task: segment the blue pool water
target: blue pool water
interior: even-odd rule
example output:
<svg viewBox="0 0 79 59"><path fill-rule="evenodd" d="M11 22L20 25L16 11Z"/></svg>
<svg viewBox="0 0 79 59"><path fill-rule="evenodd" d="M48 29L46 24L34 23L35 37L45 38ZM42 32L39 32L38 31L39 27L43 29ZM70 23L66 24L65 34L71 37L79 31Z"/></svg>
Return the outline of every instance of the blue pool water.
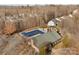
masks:
<svg viewBox="0 0 79 59"><path fill-rule="evenodd" d="M25 36L29 37L39 34L43 34L45 33L39 30L32 30L34 31L26 32L22 32L21 34Z"/></svg>

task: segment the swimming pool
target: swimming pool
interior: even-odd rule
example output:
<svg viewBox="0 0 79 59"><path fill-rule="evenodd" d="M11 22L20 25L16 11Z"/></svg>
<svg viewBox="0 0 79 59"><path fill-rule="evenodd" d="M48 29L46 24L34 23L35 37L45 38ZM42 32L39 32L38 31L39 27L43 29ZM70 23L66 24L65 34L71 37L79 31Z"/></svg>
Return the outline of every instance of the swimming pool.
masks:
<svg viewBox="0 0 79 59"><path fill-rule="evenodd" d="M24 32L20 33L24 36L31 37L38 34L44 34L44 32L40 30L32 30L34 31Z"/></svg>

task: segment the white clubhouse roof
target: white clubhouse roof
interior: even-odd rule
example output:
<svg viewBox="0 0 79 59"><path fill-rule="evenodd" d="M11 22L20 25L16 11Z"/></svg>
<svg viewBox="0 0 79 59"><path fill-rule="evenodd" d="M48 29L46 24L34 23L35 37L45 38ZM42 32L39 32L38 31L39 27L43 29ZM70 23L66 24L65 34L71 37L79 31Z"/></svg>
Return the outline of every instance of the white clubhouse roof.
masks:
<svg viewBox="0 0 79 59"><path fill-rule="evenodd" d="M55 26L55 24L52 20L50 21L49 21L47 25L50 26Z"/></svg>
<svg viewBox="0 0 79 59"><path fill-rule="evenodd" d="M72 14L69 14L69 17L73 17Z"/></svg>

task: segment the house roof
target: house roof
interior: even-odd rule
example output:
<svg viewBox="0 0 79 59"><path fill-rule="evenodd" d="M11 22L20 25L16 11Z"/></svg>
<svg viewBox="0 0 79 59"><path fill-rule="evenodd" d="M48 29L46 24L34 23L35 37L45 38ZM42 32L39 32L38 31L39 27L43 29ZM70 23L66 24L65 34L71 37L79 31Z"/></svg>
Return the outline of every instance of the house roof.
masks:
<svg viewBox="0 0 79 59"><path fill-rule="evenodd" d="M50 42L52 43L58 41L61 37L57 32L53 31L54 32L50 32L43 34L40 35L32 38L36 46L39 48L44 45Z"/></svg>

